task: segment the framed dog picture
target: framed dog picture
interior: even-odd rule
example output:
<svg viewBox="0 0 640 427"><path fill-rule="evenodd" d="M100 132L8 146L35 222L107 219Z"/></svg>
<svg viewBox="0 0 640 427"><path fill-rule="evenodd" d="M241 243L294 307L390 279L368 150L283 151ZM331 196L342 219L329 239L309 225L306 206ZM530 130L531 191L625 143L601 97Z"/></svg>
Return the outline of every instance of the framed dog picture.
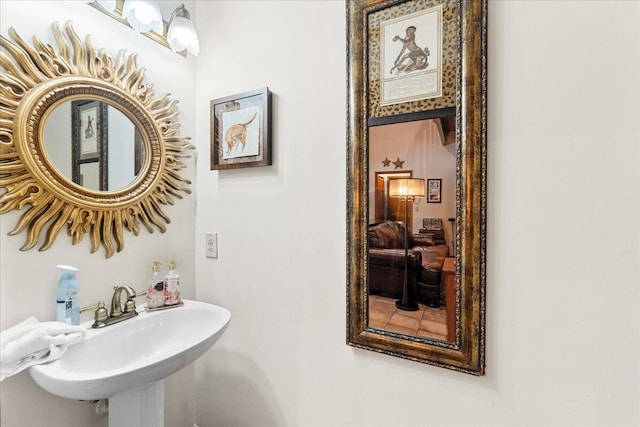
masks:
<svg viewBox="0 0 640 427"><path fill-rule="evenodd" d="M271 92L265 88L213 100L211 102L211 170L218 170L272 165L271 136Z"/></svg>

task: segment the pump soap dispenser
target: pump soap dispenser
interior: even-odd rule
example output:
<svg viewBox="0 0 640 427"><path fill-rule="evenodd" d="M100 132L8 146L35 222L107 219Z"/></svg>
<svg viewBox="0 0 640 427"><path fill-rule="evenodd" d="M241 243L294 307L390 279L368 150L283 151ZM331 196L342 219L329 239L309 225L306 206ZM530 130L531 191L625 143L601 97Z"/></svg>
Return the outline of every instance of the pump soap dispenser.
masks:
<svg viewBox="0 0 640 427"><path fill-rule="evenodd" d="M166 306L175 305L180 302L179 291L179 286L180 276L176 268L176 264L174 260L169 260L169 270L165 276L165 298L164 303Z"/></svg>
<svg viewBox="0 0 640 427"><path fill-rule="evenodd" d="M153 272L151 277L148 281L147 298L147 307L151 309L162 307L164 304L164 276L160 271L160 262L154 260L153 265Z"/></svg>

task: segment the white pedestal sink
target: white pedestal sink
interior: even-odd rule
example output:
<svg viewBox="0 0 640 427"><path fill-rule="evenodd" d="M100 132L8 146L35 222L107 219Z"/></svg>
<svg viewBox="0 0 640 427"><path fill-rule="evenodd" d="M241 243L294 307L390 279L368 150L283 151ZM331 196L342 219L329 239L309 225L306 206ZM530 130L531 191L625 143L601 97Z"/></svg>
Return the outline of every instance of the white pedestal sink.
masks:
<svg viewBox="0 0 640 427"><path fill-rule="evenodd" d="M161 427L164 423L164 378L196 360L215 343L225 330L232 315L227 309L211 304L186 300L181 307L152 312L142 311L137 317L100 329L89 329L85 339L80 343L69 348L62 358L52 363L30 367L30 373L35 382L48 392L63 397L79 400L94 400L109 399L109 426Z"/></svg>

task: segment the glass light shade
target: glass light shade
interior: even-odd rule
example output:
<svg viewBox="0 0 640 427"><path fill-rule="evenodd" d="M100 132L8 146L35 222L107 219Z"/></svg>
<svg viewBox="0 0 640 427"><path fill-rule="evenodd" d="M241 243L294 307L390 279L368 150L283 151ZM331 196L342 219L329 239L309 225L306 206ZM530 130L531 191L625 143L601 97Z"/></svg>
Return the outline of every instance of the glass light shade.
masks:
<svg viewBox="0 0 640 427"><path fill-rule="evenodd" d="M175 51L180 51L187 49L192 54L197 56L199 52L199 41L194 24L188 19L182 17L176 16L170 23L167 35L167 40L170 47Z"/></svg>
<svg viewBox="0 0 640 427"><path fill-rule="evenodd" d="M172 50L177 51L181 51L185 49L195 56L199 55L199 39L194 25L190 19L190 15L183 5L182 5L174 11L169 26L167 34L167 41Z"/></svg>
<svg viewBox="0 0 640 427"><path fill-rule="evenodd" d="M161 35L163 34L163 20L158 3L154 0L126 0L123 6L122 15L136 32L148 32L152 30Z"/></svg>
<svg viewBox="0 0 640 427"><path fill-rule="evenodd" d="M95 2L108 12L113 12L116 8L116 0L95 0Z"/></svg>
<svg viewBox="0 0 640 427"><path fill-rule="evenodd" d="M402 178L400 179L393 179L389 181L389 196L399 198L408 198L425 197L425 180L417 178Z"/></svg>

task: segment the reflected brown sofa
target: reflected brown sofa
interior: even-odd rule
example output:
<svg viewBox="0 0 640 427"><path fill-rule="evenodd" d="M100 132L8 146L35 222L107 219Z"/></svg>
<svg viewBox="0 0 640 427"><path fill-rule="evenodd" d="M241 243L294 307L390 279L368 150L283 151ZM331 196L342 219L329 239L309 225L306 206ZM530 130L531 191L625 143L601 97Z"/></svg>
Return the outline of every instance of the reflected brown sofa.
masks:
<svg viewBox="0 0 640 427"><path fill-rule="evenodd" d="M369 245L369 293L401 299L404 280L405 257L404 244L405 228L402 222L387 221L370 225L368 233ZM408 271L407 278L409 298L433 307L440 306L442 287L442 267L448 254L448 246L444 244L436 244L432 236L422 236L418 234L408 234Z"/></svg>

